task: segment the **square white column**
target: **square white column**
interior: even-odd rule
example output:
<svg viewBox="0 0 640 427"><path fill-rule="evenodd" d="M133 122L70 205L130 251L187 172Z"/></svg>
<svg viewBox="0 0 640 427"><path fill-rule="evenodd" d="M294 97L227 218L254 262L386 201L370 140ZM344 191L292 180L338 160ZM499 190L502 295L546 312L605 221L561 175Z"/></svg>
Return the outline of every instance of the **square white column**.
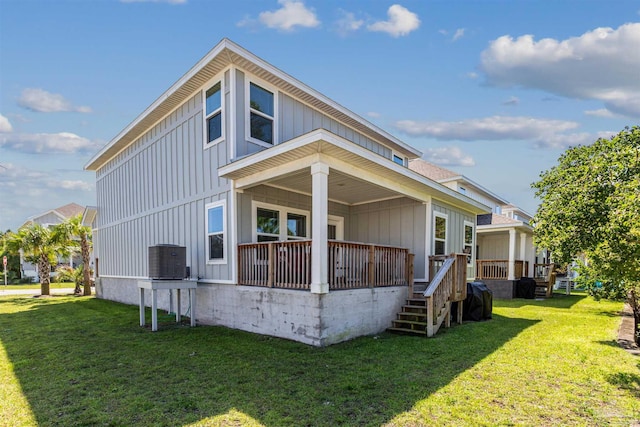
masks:
<svg viewBox="0 0 640 427"><path fill-rule="evenodd" d="M516 229L509 229L509 249L508 272L508 280L515 280L515 263L516 241Z"/></svg>
<svg viewBox="0 0 640 427"><path fill-rule="evenodd" d="M315 163L311 165L312 185L312 225L311 229L312 233L311 256L311 293L323 294L329 292L328 275L328 179L329 169L328 165L321 163Z"/></svg>

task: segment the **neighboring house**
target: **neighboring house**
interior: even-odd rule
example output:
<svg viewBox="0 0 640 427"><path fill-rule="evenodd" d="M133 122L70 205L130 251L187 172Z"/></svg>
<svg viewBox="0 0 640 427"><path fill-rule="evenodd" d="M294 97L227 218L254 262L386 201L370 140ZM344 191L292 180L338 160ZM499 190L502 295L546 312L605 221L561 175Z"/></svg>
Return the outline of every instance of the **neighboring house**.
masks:
<svg viewBox="0 0 640 427"><path fill-rule="evenodd" d="M45 227L50 227L61 223L73 217L83 213L85 209L84 207L75 203L71 203L66 205L29 217L20 228L34 224L39 224ZM25 261L21 251L20 258L22 277L38 277L36 267L36 265L29 263ZM74 256L69 259L60 257L59 256L58 263L68 263L72 267L82 262L80 256Z"/></svg>
<svg viewBox="0 0 640 427"><path fill-rule="evenodd" d="M485 205L410 170L407 163L422 153L225 38L88 162L85 168L96 172L97 214L92 218L98 297L134 304L138 303L138 281L149 276L148 247L160 244L174 244L186 247L191 276L198 281L196 315L198 322L287 338L314 345L327 345L387 329L405 301L411 281L426 282L435 271L429 271L429 255L463 252L465 228L469 223L475 236L475 216L490 211Z"/></svg>
<svg viewBox="0 0 640 427"><path fill-rule="evenodd" d="M532 217L526 212L511 204L506 200L465 176L420 159L409 161L409 168L492 208L492 213L484 213L477 216L476 240L472 241L472 235L468 232L465 244L467 249L476 259L475 278L484 281L494 292L494 297L509 298L515 296L515 281L523 277L534 277L535 262L548 263L548 257L545 250L538 254L533 242L533 228L529 223ZM468 270L468 277L472 277L472 271Z"/></svg>

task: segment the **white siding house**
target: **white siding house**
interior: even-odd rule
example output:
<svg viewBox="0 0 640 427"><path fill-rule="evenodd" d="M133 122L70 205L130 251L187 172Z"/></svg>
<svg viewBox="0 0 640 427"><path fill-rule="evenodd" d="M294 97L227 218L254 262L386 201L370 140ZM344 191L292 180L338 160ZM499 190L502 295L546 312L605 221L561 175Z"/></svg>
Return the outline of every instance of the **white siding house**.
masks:
<svg viewBox="0 0 640 427"><path fill-rule="evenodd" d="M199 323L224 326L296 340L313 345L326 345L385 330L405 300L410 280L405 269L410 253L415 255L412 280L426 282L429 277L429 255L463 252L465 225L471 224L475 235L475 215L491 211L484 204L408 169L408 159L418 158L422 153L225 38L90 160L85 168L96 173L97 213L93 221L97 297L137 304L137 281L149 277L148 247L160 244L185 245L192 279L198 279L196 316Z"/></svg>
<svg viewBox="0 0 640 427"><path fill-rule="evenodd" d="M420 159L413 159L408 163L411 169L473 199L490 207L493 212L479 214L475 221L477 226L475 242L469 242L469 246L476 260L475 271L468 270L468 277L474 277L485 281L496 297L511 298L515 295L515 281L523 277L534 277L534 264L538 261L537 250L533 242L533 228L529 223L531 215L511 204L506 200L465 176Z"/></svg>

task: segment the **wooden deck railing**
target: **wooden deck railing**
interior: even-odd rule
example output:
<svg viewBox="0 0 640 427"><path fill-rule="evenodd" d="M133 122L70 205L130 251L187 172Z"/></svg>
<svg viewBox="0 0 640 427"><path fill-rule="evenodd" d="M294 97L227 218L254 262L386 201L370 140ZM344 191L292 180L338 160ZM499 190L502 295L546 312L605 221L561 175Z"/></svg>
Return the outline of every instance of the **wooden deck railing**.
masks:
<svg viewBox="0 0 640 427"><path fill-rule="evenodd" d="M407 249L389 246L330 240L328 244L328 281L330 290L407 285L412 283L413 269L413 258ZM292 289L309 289L311 280L311 240L238 244L238 283L242 285L287 288Z"/></svg>
<svg viewBox="0 0 640 427"><path fill-rule="evenodd" d="M508 273L509 261L503 259L501 260L476 260L476 278L480 280L484 279L493 280L508 280ZM516 260L514 274L516 280L526 276L529 266L528 261Z"/></svg>
<svg viewBox="0 0 640 427"><path fill-rule="evenodd" d="M441 255L429 257L430 273L430 282L423 294L427 302L427 336L431 337L436 334L444 321L446 327L450 327L450 314L451 302L458 301L458 307L457 320L461 323L462 303L466 297L466 278L467 254L452 254L447 256Z"/></svg>

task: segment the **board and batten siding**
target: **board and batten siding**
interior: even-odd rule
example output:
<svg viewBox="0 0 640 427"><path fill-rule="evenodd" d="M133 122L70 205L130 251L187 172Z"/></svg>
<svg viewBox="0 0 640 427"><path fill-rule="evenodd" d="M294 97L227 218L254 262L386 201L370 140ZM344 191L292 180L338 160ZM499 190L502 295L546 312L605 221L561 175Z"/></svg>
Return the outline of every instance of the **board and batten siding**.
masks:
<svg viewBox="0 0 640 427"><path fill-rule="evenodd" d="M405 198L398 198L389 200L354 206L350 208L351 214L348 220L350 232L349 240L408 248L411 253L415 254L414 267L416 273L425 271L425 258L428 254L425 249L426 205L420 202Z"/></svg>
<svg viewBox="0 0 640 427"><path fill-rule="evenodd" d="M187 264L191 269L191 276L214 280L231 280L231 249L227 243L226 264L206 264L205 205L214 201L226 200L228 211L230 200L230 186L227 180L218 177L217 169L229 162L228 139L230 113L224 112L226 140L204 149L204 125L202 92L198 92L97 171L96 176L98 214L96 222L96 256L100 259L100 276L135 277L148 277L148 246L160 244L175 244L187 247ZM225 79L225 102L228 107L230 95L228 73ZM227 242L230 240L231 225L227 214Z"/></svg>
<svg viewBox="0 0 640 427"><path fill-rule="evenodd" d="M433 207L433 212L441 213L447 216L447 253L462 253L464 248L464 226L465 221L474 224L474 232L475 230L475 216L469 213L463 212L448 205L434 201L432 205ZM435 250L433 237L430 244L432 254ZM431 228L435 225L431 224ZM431 235L433 236L433 229Z"/></svg>
<svg viewBox="0 0 640 427"><path fill-rule="evenodd" d="M277 123L277 137L276 144L290 140L317 129L325 129L350 141L386 158L391 159L392 151L387 147L359 133L330 117L291 97L282 92L277 91L277 110L275 119ZM275 90L264 84L258 79L254 80L242 71L236 69L236 94L235 99L237 104L236 129L237 139L236 158L245 157L265 148L247 140L246 134L245 123L248 107L245 99L246 79L259 85L266 86L264 89Z"/></svg>

